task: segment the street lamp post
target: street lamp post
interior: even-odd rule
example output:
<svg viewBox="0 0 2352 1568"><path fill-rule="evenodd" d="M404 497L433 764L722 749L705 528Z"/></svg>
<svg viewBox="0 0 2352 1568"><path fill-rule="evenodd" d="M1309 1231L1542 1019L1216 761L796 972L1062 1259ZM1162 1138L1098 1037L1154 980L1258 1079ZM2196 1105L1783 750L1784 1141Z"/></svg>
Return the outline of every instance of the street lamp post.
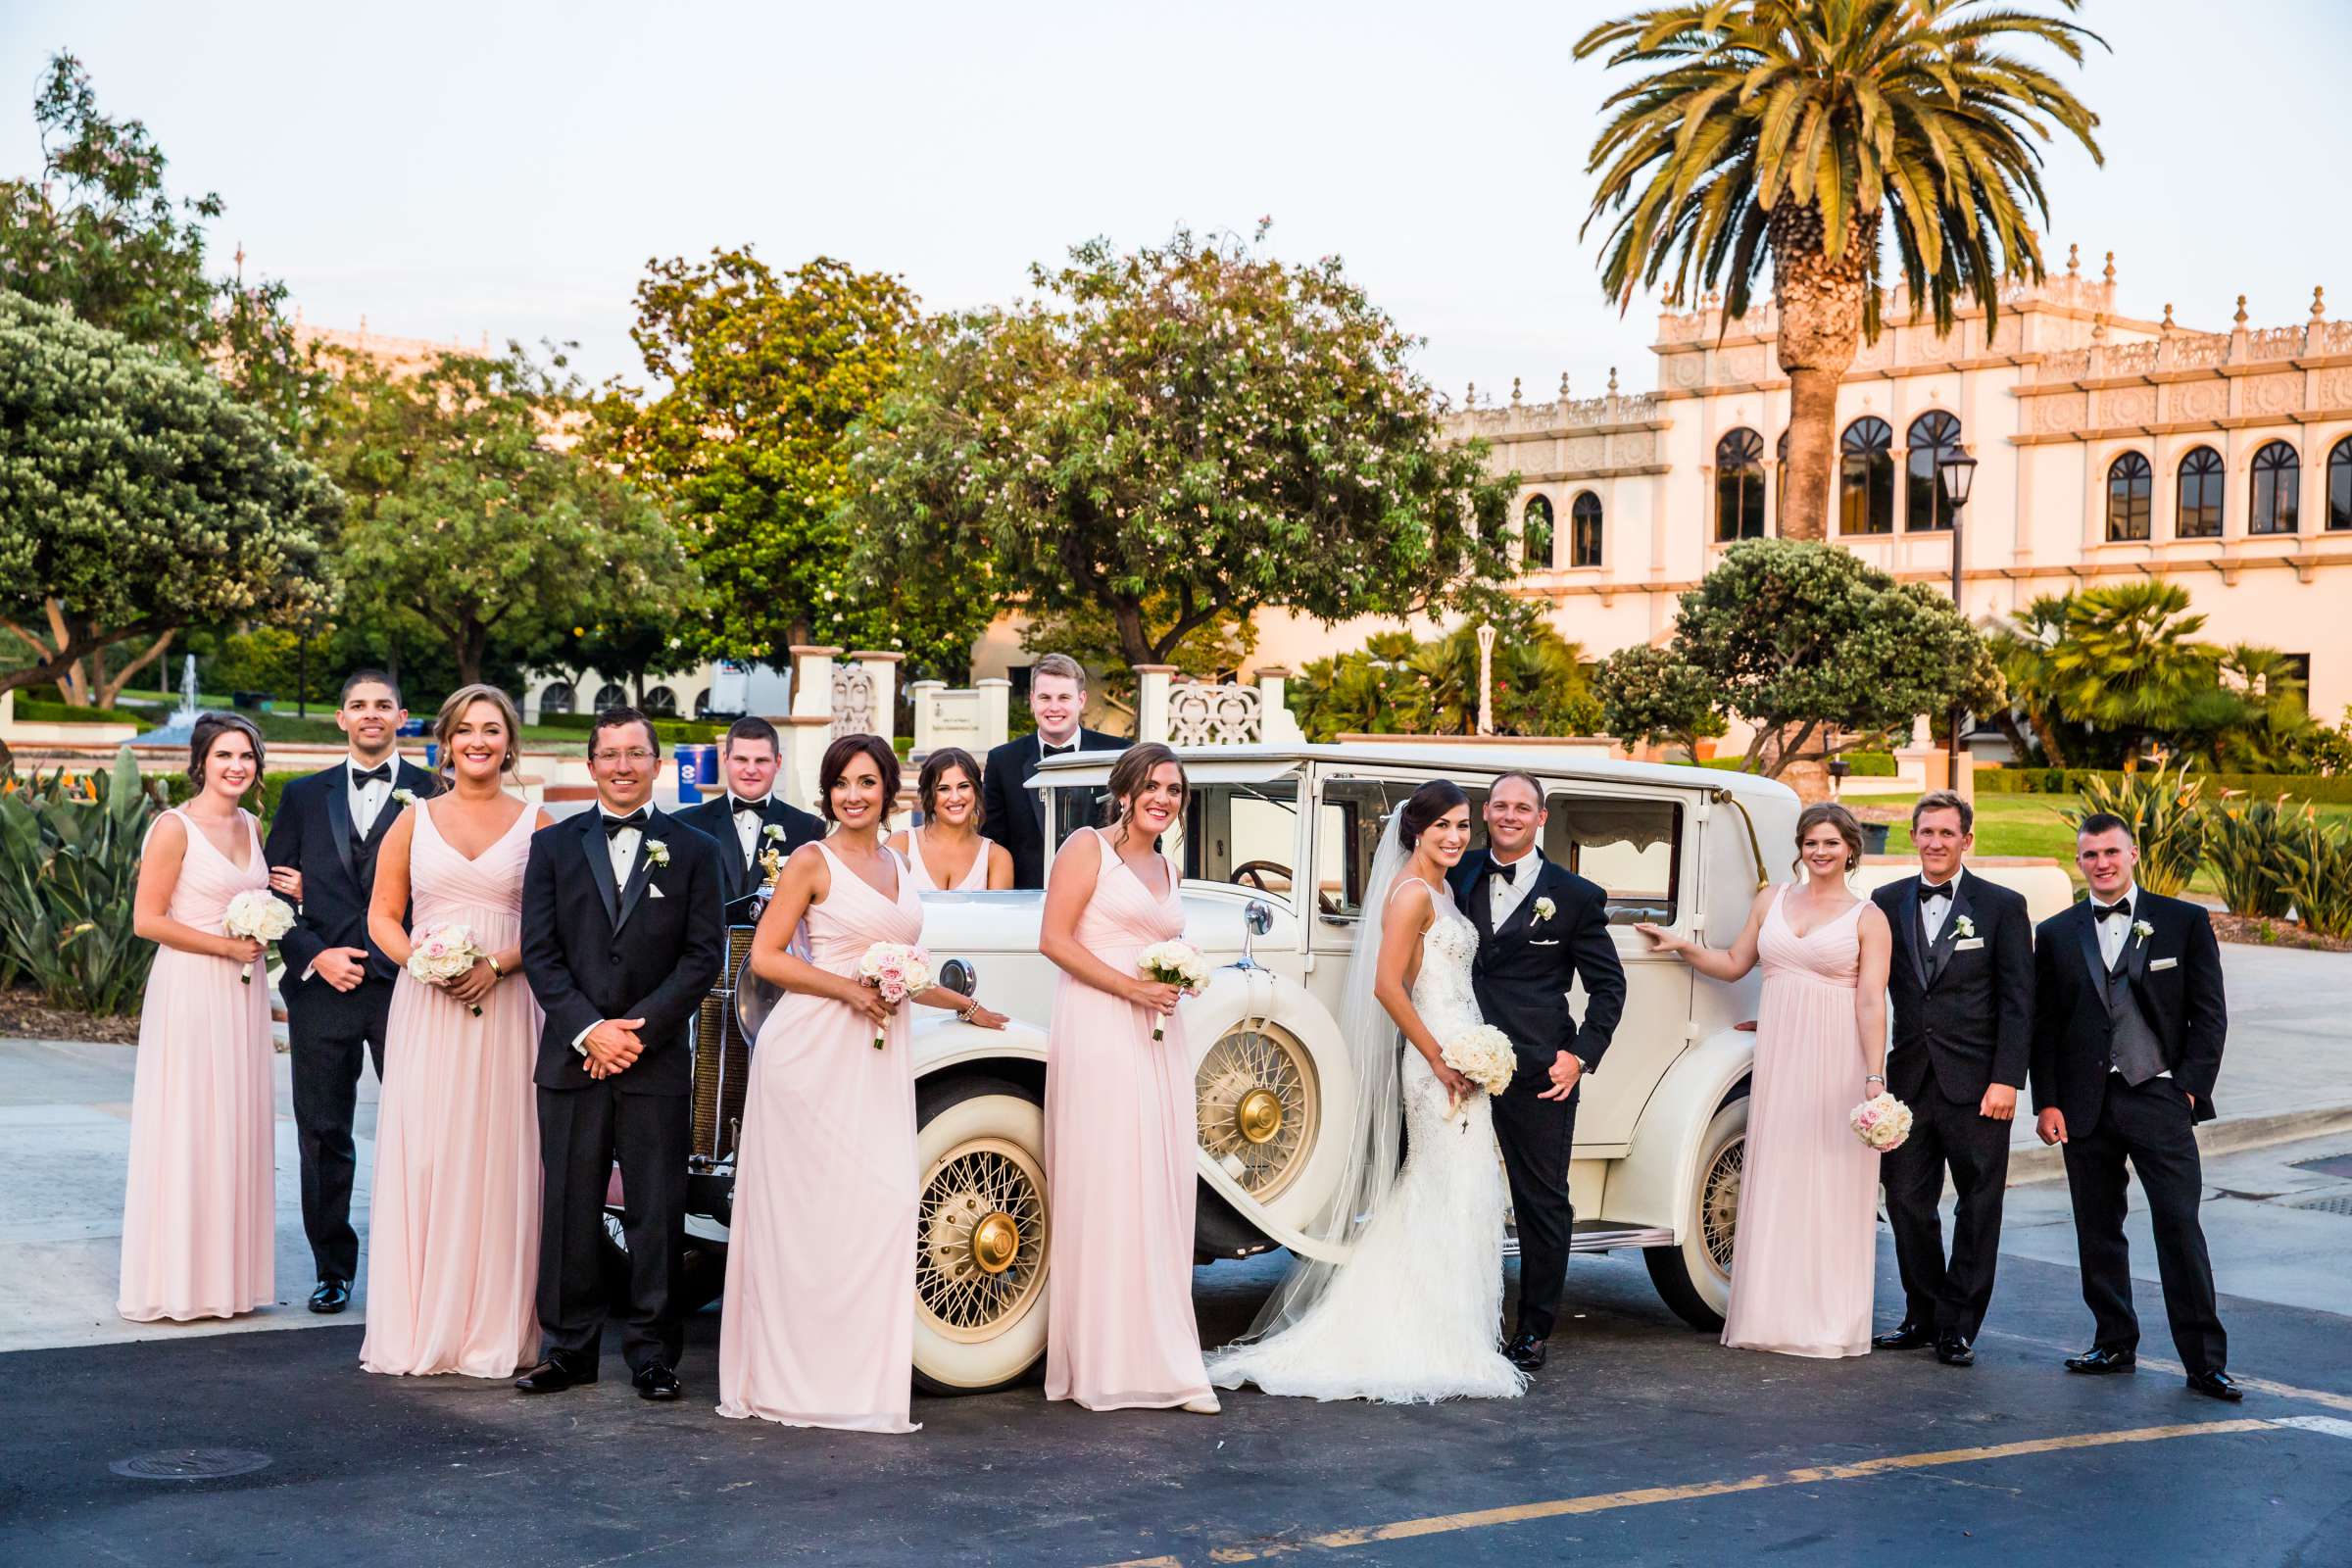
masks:
<svg viewBox="0 0 2352 1568"><path fill-rule="evenodd" d="M1938 477L1952 513L1951 586L1955 609L1965 615L1963 592L1963 515L1972 492L1977 460L1963 447L1953 447L1938 462ZM1956 699L1949 710L1948 784L1955 791L1961 791L1968 758L1962 732L1962 707Z"/></svg>
<svg viewBox="0 0 2352 1568"><path fill-rule="evenodd" d="M1481 736L1494 734L1491 673L1492 652L1496 634L1493 624L1482 624L1477 629L1476 636L1480 654L1480 687L1477 728Z"/></svg>

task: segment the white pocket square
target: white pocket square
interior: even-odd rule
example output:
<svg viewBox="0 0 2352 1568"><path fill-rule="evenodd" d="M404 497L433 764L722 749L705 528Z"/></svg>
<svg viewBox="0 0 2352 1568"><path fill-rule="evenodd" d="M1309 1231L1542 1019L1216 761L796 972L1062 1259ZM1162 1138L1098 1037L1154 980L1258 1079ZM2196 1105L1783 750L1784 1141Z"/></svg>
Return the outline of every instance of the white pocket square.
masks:
<svg viewBox="0 0 2352 1568"><path fill-rule="evenodd" d="M1956 941L1954 945L1955 951L1970 951L1983 949L1985 945L1985 939L1980 938L1969 938Z"/></svg>
<svg viewBox="0 0 2352 1568"><path fill-rule="evenodd" d="M2152 960L2149 965L2150 971L2169 969L2177 966L2179 961L2177 957L2167 957Z"/></svg>
<svg viewBox="0 0 2352 1568"><path fill-rule="evenodd" d="M662 899L665 897L659 887L649 883L647 889L647 896L652 899Z"/></svg>
<svg viewBox="0 0 2352 1568"><path fill-rule="evenodd" d="M1533 940L1528 945L1532 947L1546 947L1562 945L1558 939L1550 939L1548 940Z"/></svg>

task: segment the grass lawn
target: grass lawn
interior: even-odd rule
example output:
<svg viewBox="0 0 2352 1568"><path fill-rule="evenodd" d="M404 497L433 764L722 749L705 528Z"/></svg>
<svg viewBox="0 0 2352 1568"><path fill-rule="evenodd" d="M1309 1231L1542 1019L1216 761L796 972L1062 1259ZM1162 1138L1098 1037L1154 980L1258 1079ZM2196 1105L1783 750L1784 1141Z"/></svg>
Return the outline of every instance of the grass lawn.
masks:
<svg viewBox="0 0 2352 1568"><path fill-rule="evenodd" d="M1975 853L1986 856L2047 857L2058 861L2080 887L2082 879L2073 862L2074 834L2063 813L2082 810L2083 805L2079 795L1980 795L1976 802ZM1889 854L1910 855L1912 847L1907 818L1890 825L1887 846ZM2201 866L2191 881L2191 891L2218 896L2221 888L2210 866ZM1907 812L1912 801L1898 797L1871 797L1855 802L1859 805L1896 807ZM2318 808L2325 816L2352 818L2352 806L2323 805Z"/></svg>

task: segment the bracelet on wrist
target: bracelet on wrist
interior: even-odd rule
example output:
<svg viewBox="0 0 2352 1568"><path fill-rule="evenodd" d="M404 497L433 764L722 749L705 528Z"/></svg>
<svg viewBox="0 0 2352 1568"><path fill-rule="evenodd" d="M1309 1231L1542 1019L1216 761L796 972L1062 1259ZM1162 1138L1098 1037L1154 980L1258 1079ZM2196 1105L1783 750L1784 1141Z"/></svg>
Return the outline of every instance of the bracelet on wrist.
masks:
<svg viewBox="0 0 2352 1568"><path fill-rule="evenodd" d="M1882 1074L1873 1073L1865 1075L1865 1082L1878 1082L1883 1084L1886 1081Z"/></svg>
<svg viewBox="0 0 2352 1568"><path fill-rule="evenodd" d="M491 969L495 977L502 980L505 976L505 970L494 956L485 956L485 961Z"/></svg>

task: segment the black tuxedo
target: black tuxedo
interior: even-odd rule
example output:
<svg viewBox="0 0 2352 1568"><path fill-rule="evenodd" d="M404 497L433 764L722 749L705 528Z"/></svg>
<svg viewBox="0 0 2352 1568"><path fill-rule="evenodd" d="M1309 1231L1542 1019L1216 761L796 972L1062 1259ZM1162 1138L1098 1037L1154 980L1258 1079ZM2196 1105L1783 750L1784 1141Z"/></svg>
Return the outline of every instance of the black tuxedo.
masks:
<svg viewBox="0 0 2352 1568"><path fill-rule="evenodd" d="M824 838L827 827L821 818L785 802L779 794L771 793L761 807L761 830L749 857L743 853L735 822L732 797L723 793L675 814L674 818L710 838L718 847L724 903L730 906L756 891L765 880L756 863L760 853L773 846L787 856L801 845ZM783 833L780 843L769 839L764 830L772 825Z"/></svg>
<svg viewBox="0 0 2352 1568"><path fill-rule="evenodd" d="M339 763L288 783L281 795L264 853L269 865L299 868L305 891L293 926L279 944L285 971L281 989L288 1015L293 1106L297 1128L304 1225L318 1277L350 1281L356 1274L360 1250L348 1213L356 1166L353 1131L357 1086L365 1057L371 1054L379 1081L384 1073L384 1032L397 969L369 938L367 924L378 848L404 806L387 795L367 834L355 834L349 795L349 763ZM368 953L368 975L353 991L342 992L308 971L328 948L363 948ZM423 800L437 791L433 774L398 760L389 785Z"/></svg>
<svg viewBox="0 0 2352 1568"><path fill-rule="evenodd" d="M1042 743L1034 732L992 749L984 761L982 835L1005 847L1013 859L1015 889L1040 889L1044 886L1045 804L1040 793L1025 788L1042 763ZM1121 752L1130 744L1126 739L1081 727L1073 743L1081 752Z"/></svg>
<svg viewBox="0 0 2352 1568"><path fill-rule="evenodd" d="M1473 967L1473 988L1483 1018L1512 1039L1519 1066L1509 1091L1493 1100L1493 1116L1510 1186L1522 1259L1518 1332L1547 1339L1555 1321L1574 1226L1567 1180L1581 1086L1562 1102L1538 1098L1549 1085L1549 1069L1563 1049L1582 1059L1587 1071L1597 1071L1623 1011L1627 983L1608 929L1604 890L1535 854L1515 864L1516 875L1537 878L1499 929L1493 924L1487 874L1491 857L1484 850L1467 854L1448 878L1458 905L1479 928L1480 942ZM1570 1013L1566 993L1581 977L1588 1004L1582 1023ZM1552 910L1545 916L1536 906L1548 898Z"/></svg>
<svg viewBox="0 0 2352 1568"><path fill-rule="evenodd" d="M2023 1089L2031 1062L2034 977L2030 913L2022 895L1962 870L1952 886L1935 943L1928 943L1918 876L1885 885L1872 894L1893 932L1888 978L1892 1032L1886 1087L1914 1111L1914 1131L1901 1147L1882 1158L1882 1178L1906 1298L1905 1321L1936 1334L1976 1340L1992 1293L2012 1124L1979 1114L1984 1095L1992 1083ZM1950 1257L1946 1262L1938 1208L1948 1167L1958 1200Z"/></svg>
<svg viewBox="0 0 2352 1568"><path fill-rule="evenodd" d="M2199 1217L2201 1165L2193 1123L2210 1117L2227 1028L2227 1006L2217 942L2205 909L2189 903L2134 890L2131 920L2148 926L2145 937L2130 931L2113 971L2103 963L2091 903L2084 901L2040 925L2036 935L2036 983L2032 1076L2035 1107L2061 1109L2068 1129L2064 1157L2078 1236L2081 1276L2100 1346L2132 1350L2138 1338L2125 1232L2127 1160L2139 1177L2150 1211L2168 1318L2180 1357L2191 1373L2226 1368L2226 1344Z"/></svg>
<svg viewBox="0 0 2352 1568"><path fill-rule="evenodd" d="M603 1215L610 1172L616 1157L623 1177L630 1310L622 1348L633 1373L655 1363L676 1365L684 1332L673 1288L683 1245L692 1065L689 1030L703 997L721 971L723 941L720 849L673 817L651 809L626 886L614 888L601 809L592 808L534 834L524 876L521 955L525 975L545 1017L535 1068L544 1186L537 1308L546 1348L596 1358L606 1316ZM642 1018L638 1061L612 1078L593 1079L573 1042L602 1020ZM657 864L657 843L666 851L667 864Z"/></svg>

